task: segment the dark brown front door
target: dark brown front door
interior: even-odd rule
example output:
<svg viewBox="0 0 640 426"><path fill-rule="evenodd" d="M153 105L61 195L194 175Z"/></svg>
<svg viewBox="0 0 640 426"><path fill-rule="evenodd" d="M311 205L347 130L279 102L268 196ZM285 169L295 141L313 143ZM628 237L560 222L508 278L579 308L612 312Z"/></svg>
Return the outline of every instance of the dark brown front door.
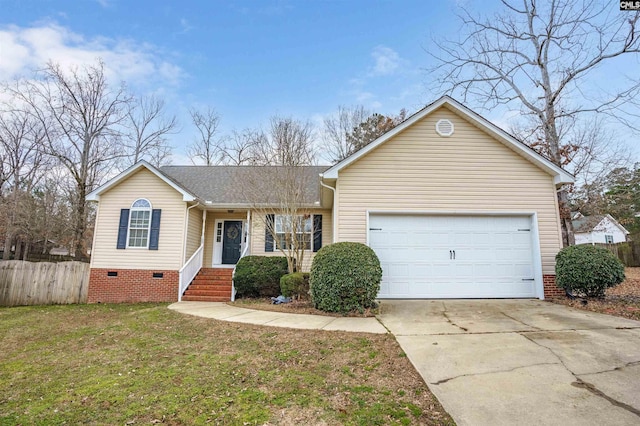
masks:
<svg viewBox="0 0 640 426"><path fill-rule="evenodd" d="M225 221L223 228L222 264L236 264L240 258L242 241L242 221Z"/></svg>

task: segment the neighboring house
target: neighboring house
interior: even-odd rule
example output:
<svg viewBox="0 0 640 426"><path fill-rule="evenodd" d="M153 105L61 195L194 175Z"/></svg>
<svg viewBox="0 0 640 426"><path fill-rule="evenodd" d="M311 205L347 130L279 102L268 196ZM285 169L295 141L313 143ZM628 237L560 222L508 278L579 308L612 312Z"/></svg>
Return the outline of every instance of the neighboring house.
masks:
<svg viewBox="0 0 640 426"><path fill-rule="evenodd" d="M325 245L342 240L369 244L379 256L384 272L379 298L482 298L543 297L560 293L555 283L555 256L562 244L556 192L562 184L573 182L572 176L488 121L449 97L443 96L361 150L330 168L307 167L303 170L314 178L306 189L311 243L304 267L308 269L314 252ZM142 161L88 195L89 200L99 201L92 255L89 302L179 300L194 275L200 272L184 297L193 300L215 300L204 298L204 280L224 282L241 255L279 255L264 226L265 220L242 195L243 173L255 175L260 168L224 166L170 166L157 169ZM229 299L232 294L210 290L209 295Z"/></svg>
<svg viewBox="0 0 640 426"><path fill-rule="evenodd" d="M607 215L602 215L584 216L580 215L572 220L575 238L575 244L614 244L627 241L627 237L630 233L611 216Z"/></svg>

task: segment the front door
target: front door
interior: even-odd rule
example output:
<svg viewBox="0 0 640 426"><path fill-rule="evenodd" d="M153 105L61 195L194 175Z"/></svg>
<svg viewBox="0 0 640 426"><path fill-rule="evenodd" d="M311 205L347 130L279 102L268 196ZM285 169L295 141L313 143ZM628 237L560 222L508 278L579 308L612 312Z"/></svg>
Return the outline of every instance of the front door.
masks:
<svg viewBox="0 0 640 426"><path fill-rule="evenodd" d="M224 221L223 232L223 238L222 257L221 264L236 264L240 258L242 242L242 221Z"/></svg>

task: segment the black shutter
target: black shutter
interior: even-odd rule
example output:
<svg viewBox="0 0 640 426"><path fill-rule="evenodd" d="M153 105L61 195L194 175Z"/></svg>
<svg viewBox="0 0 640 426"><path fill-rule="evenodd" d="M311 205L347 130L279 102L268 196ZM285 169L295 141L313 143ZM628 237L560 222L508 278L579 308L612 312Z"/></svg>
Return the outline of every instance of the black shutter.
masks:
<svg viewBox="0 0 640 426"><path fill-rule="evenodd" d="M313 251L318 252L322 246L322 215L317 215L313 214Z"/></svg>
<svg viewBox="0 0 640 426"><path fill-rule="evenodd" d="M128 227L129 218L129 214L130 210L128 209L121 209L117 241L117 249L126 249L126 242Z"/></svg>
<svg viewBox="0 0 640 426"><path fill-rule="evenodd" d="M149 250L158 250L159 236L160 223L161 213L161 209L153 209L152 212L150 233L149 242Z"/></svg>
<svg viewBox="0 0 640 426"><path fill-rule="evenodd" d="M274 252L274 242L273 235L275 216L274 214L266 215L265 224L265 252Z"/></svg>

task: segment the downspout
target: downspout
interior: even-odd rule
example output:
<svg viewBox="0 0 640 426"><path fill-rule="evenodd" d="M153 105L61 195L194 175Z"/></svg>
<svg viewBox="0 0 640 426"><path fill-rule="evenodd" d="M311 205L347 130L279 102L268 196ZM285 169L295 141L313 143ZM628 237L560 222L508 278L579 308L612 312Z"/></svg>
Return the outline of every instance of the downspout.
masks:
<svg viewBox="0 0 640 426"><path fill-rule="evenodd" d="M183 234L184 234L183 243L183 261L182 263L183 267L187 259L186 260L187 239L188 234L189 218L189 214L191 209L200 205L200 203L198 202L192 206L187 208L186 210L186 214L185 227Z"/></svg>
<svg viewBox="0 0 640 426"><path fill-rule="evenodd" d="M327 185L323 183L323 173L319 174L319 175L321 179L320 182L321 186L330 189L333 193L332 217L332 243L335 243L336 239L337 231L336 204L336 201L335 196L336 192L336 188Z"/></svg>

